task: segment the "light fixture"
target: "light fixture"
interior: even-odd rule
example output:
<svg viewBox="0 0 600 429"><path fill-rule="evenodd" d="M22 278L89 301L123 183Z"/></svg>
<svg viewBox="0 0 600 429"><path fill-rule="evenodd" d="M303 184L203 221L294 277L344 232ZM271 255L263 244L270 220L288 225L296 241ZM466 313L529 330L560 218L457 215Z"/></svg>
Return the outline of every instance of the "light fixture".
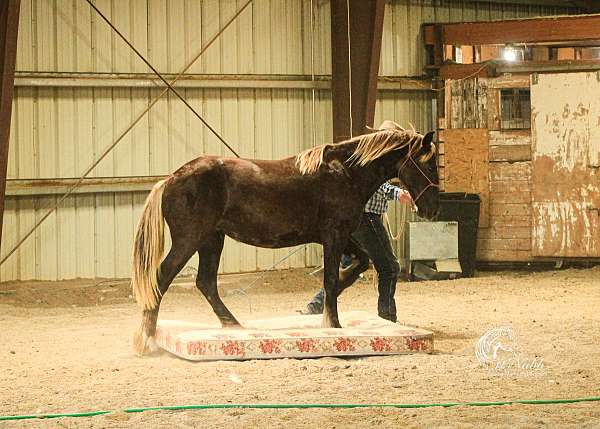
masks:
<svg viewBox="0 0 600 429"><path fill-rule="evenodd" d="M516 50L513 46L509 45L505 46L503 52L503 59L509 62L513 62L517 60L517 52Z"/></svg>
<svg viewBox="0 0 600 429"><path fill-rule="evenodd" d="M508 45L504 47L504 52L503 50L502 55L505 61L513 62L517 61L517 51L514 46L510 45Z"/></svg>

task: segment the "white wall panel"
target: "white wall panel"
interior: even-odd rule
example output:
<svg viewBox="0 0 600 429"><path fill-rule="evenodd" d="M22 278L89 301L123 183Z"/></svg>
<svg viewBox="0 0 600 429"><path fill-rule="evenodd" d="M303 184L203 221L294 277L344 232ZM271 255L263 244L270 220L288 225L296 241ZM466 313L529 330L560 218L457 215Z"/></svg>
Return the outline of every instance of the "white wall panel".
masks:
<svg viewBox="0 0 600 429"><path fill-rule="evenodd" d="M8 174L9 179L56 178L76 177L92 163L147 106L160 90L125 88L15 88ZM146 194L138 193L79 194L70 197L0 269L0 280L129 276L133 234ZM330 74L330 1L312 0L315 36L311 37L311 0L256 0L188 72L192 73L285 74ZM314 145L332 141L331 93L327 90L314 90L301 89L187 89L180 91L189 102L242 156L269 159L287 157ZM16 69L20 71L142 73L150 70L82 0L22 0ZM96 4L150 61L162 72L177 73L246 0L94 0ZM228 151L174 95L168 94L149 112L90 175L100 177L166 174L201 154L230 155ZM515 6L478 2L415 0L393 0L386 5L380 74L396 76L421 75L425 57L420 32L421 23L497 19L569 12L535 6ZM408 127L410 122L419 130L431 129L432 103L427 93L381 91L376 106L376 124L388 117ZM2 253L6 253L57 200L57 196L7 198ZM258 249L227 240L220 272L235 272L269 268L276 261L290 251ZM311 245L307 251L298 252L280 266L285 268L319 264L321 248ZM392 223L406 214L398 204L389 212ZM197 266L196 255L188 265Z"/></svg>

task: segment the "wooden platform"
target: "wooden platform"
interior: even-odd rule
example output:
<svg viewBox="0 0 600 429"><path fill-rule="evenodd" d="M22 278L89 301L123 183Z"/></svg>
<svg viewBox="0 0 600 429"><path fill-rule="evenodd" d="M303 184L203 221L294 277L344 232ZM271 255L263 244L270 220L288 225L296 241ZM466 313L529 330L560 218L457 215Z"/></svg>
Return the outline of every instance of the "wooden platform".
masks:
<svg viewBox="0 0 600 429"><path fill-rule="evenodd" d="M326 329L320 328L322 316L294 316L260 320L251 320L243 322L245 329L223 329L219 327L181 321L160 320L157 327L156 340L159 346L169 352L182 358L195 361L264 359L283 358L309 358L331 356L358 356L403 354L420 352L425 353L433 353L433 332L396 324L365 312L348 312L340 315L341 329Z"/></svg>

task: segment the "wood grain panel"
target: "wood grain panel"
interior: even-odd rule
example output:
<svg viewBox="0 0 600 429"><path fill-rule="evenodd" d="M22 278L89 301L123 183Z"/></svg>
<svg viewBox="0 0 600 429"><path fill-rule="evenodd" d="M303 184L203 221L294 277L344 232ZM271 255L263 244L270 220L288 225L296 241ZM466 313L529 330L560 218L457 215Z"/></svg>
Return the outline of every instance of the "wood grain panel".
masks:
<svg viewBox="0 0 600 429"><path fill-rule="evenodd" d="M488 133L486 129L452 129L443 131L444 149L444 191L449 192L460 192L475 193L479 195L481 200L479 225L486 228L489 223L489 173Z"/></svg>

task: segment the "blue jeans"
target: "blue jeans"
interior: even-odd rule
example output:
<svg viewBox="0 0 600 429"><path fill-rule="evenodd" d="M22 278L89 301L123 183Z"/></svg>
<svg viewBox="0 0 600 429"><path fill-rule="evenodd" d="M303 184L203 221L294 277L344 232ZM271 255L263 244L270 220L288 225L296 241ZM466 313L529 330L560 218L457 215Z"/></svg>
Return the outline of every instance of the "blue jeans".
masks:
<svg viewBox="0 0 600 429"><path fill-rule="evenodd" d="M378 276L378 313L380 317L396 322L397 320L395 296L397 278L400 270L398 262L393 252L387 231L386 231L382 221L382 216L365 212L362 217L360 225L352 235L352 239L366 252L372 261ZM322 288L312 299L311 304L322 312L324 300L324 289Z"/></svg>

